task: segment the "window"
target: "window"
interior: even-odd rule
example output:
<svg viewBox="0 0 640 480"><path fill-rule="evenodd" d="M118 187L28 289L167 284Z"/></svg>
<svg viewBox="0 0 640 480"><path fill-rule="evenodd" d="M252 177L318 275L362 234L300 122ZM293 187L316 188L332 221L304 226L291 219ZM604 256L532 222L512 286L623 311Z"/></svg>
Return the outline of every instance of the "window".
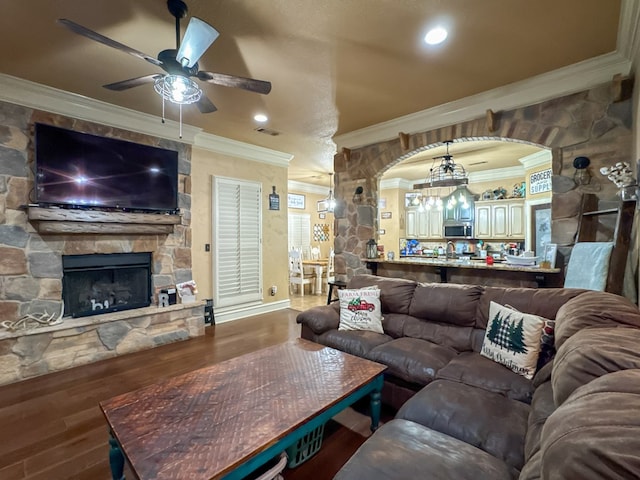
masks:
<svg viewBox="0 0 640 480"><path fill-rule="evenodd" d="M216 304L221 307L238 305L262 300L262 287L261 200L261 185L257 183L219 177L213 177L213 236L215 244L214 279L214 293Z"/></svg>
<svg viewBox="0 0 640 480"><path fill-rule="evenodd" d="M290 214L288 216L288 239L289 251L293 248L298 248L309 247L311 244L310 230L311 231L310 214Z"/></svg>

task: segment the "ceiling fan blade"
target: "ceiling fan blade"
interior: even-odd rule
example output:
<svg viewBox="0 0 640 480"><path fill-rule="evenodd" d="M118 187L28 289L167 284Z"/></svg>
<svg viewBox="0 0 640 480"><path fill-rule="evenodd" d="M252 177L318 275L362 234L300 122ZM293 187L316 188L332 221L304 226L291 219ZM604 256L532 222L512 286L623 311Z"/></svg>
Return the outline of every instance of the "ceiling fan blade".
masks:
<svg viewBox="0 0 640 480"><path fill-rule="evenodd" d="M162 62L153 57L118 42L100 34L74 22L65 18L56 20L58 23L64 26L71 31L75 33L86 37L103 44L129 54L158 66L162 66Z"/></svg>
<svg viewBox="0 0 640 480"><path fill-rule="evenodd" d="M197 74L198 79L211 83L228 87L240 88L246 90L257 93L268 94L271 90L271 82L258 80L242 77L203 71L199 71Z"/></svg>
<svg viewBox="0 0 640 480"><path fill-rule="evenodd" d="M202 95L196 104L201 113L212 113L218 110L217 108L207 96L203 93Z"/></svg>
<svg viewBox="0 0 640 480"><path fill-rule="evenodd" d="M184 67L189 68L193 67L202 55L218 37L219 33L215 28L203 21L193 16L189 23L175 59Z"/></svg>
<svg viewBox="0 0 640 480"><path fill-rule="evenodd" d="M154 82L155 80L164 76L163 74L152 74L133 78L109 84L103 86L104 88L109 89L115 91L121 91L142 85Z"/></svg>

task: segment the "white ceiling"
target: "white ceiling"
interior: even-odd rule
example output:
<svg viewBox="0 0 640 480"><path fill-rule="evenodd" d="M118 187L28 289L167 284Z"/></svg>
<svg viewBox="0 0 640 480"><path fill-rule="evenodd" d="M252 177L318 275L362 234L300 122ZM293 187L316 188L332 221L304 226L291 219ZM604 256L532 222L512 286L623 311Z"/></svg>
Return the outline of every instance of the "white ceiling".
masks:
<svg viewBox="0 0 640 480"><path fill-rule="evenodd" d="M183 121L213 134L293 154L289 172L290 179L325 185L336 153L335 135L343 138L405 116L606 55L619 50L618 30L621 11L638 13L638 0L321 0L189 0L189 13L213 25L221 35L200 60L200 69L270 81L274 87L267 96L208 84L202 86L219 111L201 115L194 106L185 109ZM56 23L56 18L66 18L154 57L161 50L175 47L175 25L164 0L32 0L4 2L0 25L0 69L2 73L160 117L162 103L150 84L117 93L104 89L101 85L161 71L154 65L70 32ZM449 38L443 45L428 49L421 40L428 28L441 21L450 28ZM260 111L271 117L266 127L281 133L274 137L258 133L252 116ZM477 147L492 168L499 159L485 145ZM166 115L177 120L177 112L171 109ZM438 153L424 152L428 160Z"/></svg>

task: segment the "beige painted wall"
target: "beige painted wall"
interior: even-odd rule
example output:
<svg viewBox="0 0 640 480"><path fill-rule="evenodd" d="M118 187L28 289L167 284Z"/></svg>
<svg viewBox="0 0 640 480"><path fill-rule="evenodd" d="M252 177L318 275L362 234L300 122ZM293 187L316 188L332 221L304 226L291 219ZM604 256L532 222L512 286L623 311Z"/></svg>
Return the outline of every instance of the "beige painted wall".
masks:
<svg viewBox="0 0 640 480"><path fill-rule="evenodd" d="M386 200L386 208L379 208L379 214L386 212L391 213L392 219L386 219L380 218L379 224L379 228L386 233L378 235L378 243L384 246L385 256L388 252L393 251L396 257L399 258L399 239L405 236L405 213L404 202L405 194L409 191L405 189L392 188L381 190L380 199Z"/></svg>
<svg viewBox="0 0 640 480"><path fill-rule="evenodd" d="M263 216L262 221L263 243L263 303L269 303L288 299L288 260L286 240L288 227L287 222L286 194L287 184L287 168L280 167L218 154L193 147L191 163L192 193L192 250L193 276L198 285L198 298L213 298L212 264L213 260L212 215L212 175L262 183L262 204ZM268 197L274 185L280 197L281 207L278 211L270 211ZM275 296L269 296L269 288L275 284L279 289ZM205 248L206 243L211 244L211 251L206 253Z"/></svg>

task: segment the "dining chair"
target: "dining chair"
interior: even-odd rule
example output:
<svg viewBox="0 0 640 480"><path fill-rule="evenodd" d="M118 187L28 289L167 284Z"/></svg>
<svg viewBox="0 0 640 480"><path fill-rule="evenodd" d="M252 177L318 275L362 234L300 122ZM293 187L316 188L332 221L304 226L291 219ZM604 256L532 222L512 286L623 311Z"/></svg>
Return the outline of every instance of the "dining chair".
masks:
<svg viewBox="0 0 640 480"><path fill-rule="evenodd" d="M294 249L289 252L289 281L290 293L293 293L293 289L294 285L298 285L300 295L304 297L304 286L308 284L312 286L310 287L312 295L315 292L315 274L305 274L302 265L302 256L299 250Z"/></svg>
<svg viewBox="0 0 640 480"><path fill-rule="evenodd" d="M313 246L315 247L311 247L310 254L311 260L319 260L320 258L320 249L321 248Z"/></svg>

